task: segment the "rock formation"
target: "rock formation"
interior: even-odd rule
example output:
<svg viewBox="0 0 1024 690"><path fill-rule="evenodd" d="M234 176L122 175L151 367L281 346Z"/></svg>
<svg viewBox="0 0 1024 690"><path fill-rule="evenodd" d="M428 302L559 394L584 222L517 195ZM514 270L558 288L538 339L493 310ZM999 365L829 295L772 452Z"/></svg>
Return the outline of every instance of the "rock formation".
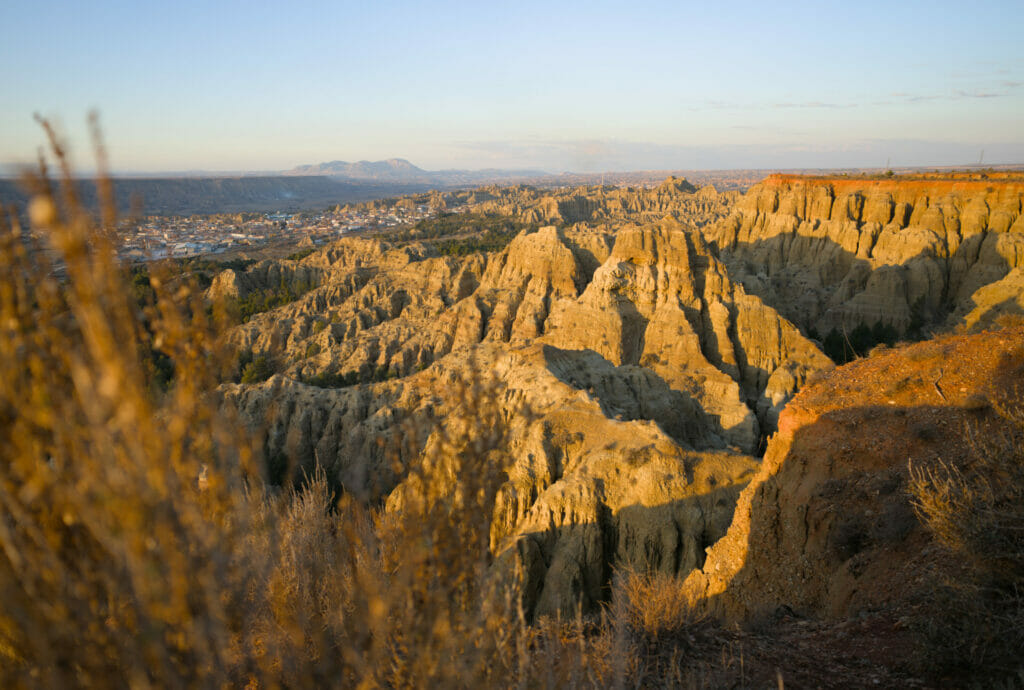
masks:
<svg viewBox="0 0 1024 690"><path fill-rule="evenodd" d="M809 374L832 364L790 324L730 280L699 235L670 219L661 223L629 226L614 233L586 226L521 233L502 253L458 259L436 256L425 246L346 240L302 259L292 272L317 272L320 285L289 305L253 317L229 334L239 346L284 361L284 373L260 385L225 386L224 396L259 433L265 460L275 473L310 471L318 463L345 490L399 506L404 475L459 405L445 392L478 370L494 377L498 399L525 402L535 417L513 426L508 449L511 466L495 512L491 543L501 564L519 563L528 575L523 600L530 614L570 613L581 600L588 610L606 596L611 569L629 564L683 574L702 563L704 549L725 532L739 488L752 472L761 434L772 429L779 410ZM389 371L396 380L339 388L321 388L303 383L321 375ZM273 271L260 264L251 278L222 274L211 292L226 291L225 285L256 285Z"/></svg>
<svg viewBox="0 0 1024 690"><path fill-rule="evenodd" d="M940 326L949 312L969 312L975 291L1004 277L1012 270L1024 264L1024 221L1021 212L1024 181L944 178L909 179L805 178L776 175L753 187L727 218L706 229L707 238L719 251L732 277L795 323L820 334L883 322L902 332Z"/></svg>

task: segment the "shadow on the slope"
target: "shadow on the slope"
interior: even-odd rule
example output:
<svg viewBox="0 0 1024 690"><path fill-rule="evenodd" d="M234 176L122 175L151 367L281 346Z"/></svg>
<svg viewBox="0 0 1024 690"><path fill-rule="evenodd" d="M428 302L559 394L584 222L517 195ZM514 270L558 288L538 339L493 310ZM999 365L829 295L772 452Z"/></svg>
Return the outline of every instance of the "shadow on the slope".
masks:
<svg viewBox="0 0 1024 690"><path fill-rule="evenodd" d="M614 515L604 509L595 521L562 525L520 535L514 545L526 579L525 610L536 615L593 610L609 597L612 572L629 568L690 578L686 586L700 609L728 623L757 624L781 610L810 618L832 620L882 608L899 612L923 595L932 580L922 579L923 569L932 574L956 565L940 554L917 516L910 487L911 469L930 470L943 463L969 471L979 454L975 439L1002 439L1016 422L1000 415L993 400L1017 400L1024 380L1024 347L1011 348L981 374L985 379L954 389L933 384L935 372L976 358L969 350L954 354L948 346L935 348L928 363L913 351L901 360L916 369L898 381L869 384L875 393L820 391L818 400L804 403L818 406L843 404L835 395L882 397L900 395L921 400L919 405L870 404L838 408L816 416L805 408L789 410L760 471L747 486L743 512L732 516L741 485L707 489L705 493L660 505L630 505ZM709 563L704 552L729 531Z"/></svg>
<svg viewBox="0 0 1024 690"><path fill-rule="evenodd" d="M560 381L585 393L600 406L601 411L607 418L620 421L650 420L655 422L665 433L684 446L695 448L723 448L726 432L717 416L704 411L698 401L685 392L672 388L667 381L650 369L639 365L615 365L593 350L567 350L544 344L543 351L548 371Z"/></svg>
<svg viewBox="0 0 1024 690"><path fill-rule="evenodd" d="M543 530L521 533L506 539L496 555L498 566L506 576L514 571L521 575L521 604L527 620L548 616L571 620L579 613L590 616L611 599L613 579L618 572L650 572L680 578L704 563L706 548L722 537L730 524L738 495L744 484L737 484L657 505L631 504L614 513L602 503L597 507L597 520L549 527ZM563 506L568 513L574 506Z"/></svg>
<svg viewBox="0 0 1024 690"><path fill-rule="evenodd" d="M709 613L731 622L755 622L782 608L805 616L829 619L851 616L880 607L897 611L925 595L935 580L922 579L925 569L934 575L957 565L934 549L934 543L917 516L910 487L911 470L931 470L943 463L970 472L979 457L978 439L1015 438L1006 435L1015 423L996 412L992 400L1018 400L1024 377L1024 348L1018 347L1004 354L981 382L952 390L932 383L936 372L974 359L968 351L950 360L948 351L935 350L929 367L897 382L877 384L879 398L899 394L899 389L913 386L924 404L914 406L874 405L840 408L801 422L799 409L784 419L783 430L771 443L762 471L749 488L749 513L736 516L727 545L696 581L711 585L712 596L702 602Z"/></svg>
<svg viewBox="0 0 1024 690"><path fill-rule="evenodd" d="M941 258L928 248L898 263L873 268L870 260L857 255L866 251L850 251L830 237L808 234L821 232L804 221L794 229L769 238L744 243L735 238L706 238L710 247L724 262L731 278L813 337L825 338L831 331L846 336L860 325L870 327L879 322L893 327L904 340L919 340L936 330L959 325L946 320L958 308L976 306L970 297L977 288L1005 277L1012 267L993 245L1001 233L986 231L964 238L949 258ZM947 246L943 235L935 233L935 246L941 250ZM883 227L866 253L873 256ZM913 226L897 231L922 230L924 226ZM864 223L857 226L862 240Z"/></svg>
<svg viewBox="0 0 1024 690"><path fill-rule="evenodd" d="M785 458L753 488L751 513L734 526L740 531L727 555L736 560L716 561L714 578L726 578L725 591L699 603L699 607L728 622L751 623L769 618L780 609L811 618L847 617L891 601L902 602L913 594L914 574L910 569L928 543L908 495L908 461L930 467L940 459L962 464L969 450L958 438L967 421L977 421L979 413L961 408L926 406L911 408L872 406L837 411L799 429ZM614 572L621 570L662 573L683 578L705 565L706 550L724 536L731 523L739 487L731 487L657 506L630 505L614 515L605 508L596 521L568 524L519 535L513 546L523 577L522 605L528 617L595 613L611 597Z"/></svg>

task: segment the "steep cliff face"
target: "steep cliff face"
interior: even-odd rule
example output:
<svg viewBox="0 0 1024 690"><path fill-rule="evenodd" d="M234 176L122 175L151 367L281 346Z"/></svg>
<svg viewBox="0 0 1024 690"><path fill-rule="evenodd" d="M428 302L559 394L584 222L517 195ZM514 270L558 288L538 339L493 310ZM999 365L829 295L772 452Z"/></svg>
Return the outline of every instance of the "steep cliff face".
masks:
<svg viewBox="0 0 1024 690"><path fill-rule="evenodd" d="M369 243L362 255L352 242L307 257L311 269L323 272L322 285L292 304L255 317L231 334L238 346L285 361L286 373L301 380L328 375L369 374L382 371L401 377L423 368L456 348L483 342L536 341L569 350L593 350L615 366L639 366L658 376L682 400L691 401L679 414L698 417L708 429L710 447L735 446L750 454L756 450L761 434L773 430L779 410L810 374L832 363L790 323L730 280L723 265L711 253L700 236L669 220L658 225L630 226L613 233L581 226L562 231L551 227L520 235L502 253L460 259L432 257L422 250Z"/></svg>
<svg viewBox="0 0 1024 690"><path fill-rule="evenodd" d="M882 322L902 332L945 323L948 313L958 314L945 325L963 324L962 316L987 298L975 292L1024 264L1024 221L1021 214L1024 182L1013 179L917 179L867 180L835 178L801 178L777 175L752 188L727 218L706 229L706 237L719 251L733 278L802 327L824 333Z"/></svg>
<svg viewBox="0 0 1024 690"><path fill-rule="evenodd" d="M695 227L701 227L725 217L740 195L735 192L720 193L710 186L698 190L685 179L670 177L659 186L651 189L604 186L579 188L557 192L544 191L529 187L494 189L487 200L481 200L479 211L514 216L531 223L568 223L587 222L594 223L625 220L640 221L657 221L667 216Z"/></svg>
<svg viewBox="0 0 1024 690"><path fill-rule="evenodd" d="M825 618L845 617L882 606L898 611L935 583L926 577L945 565L916 517L908 494L908 465L928 469L940 461L965 468L973 452L968 439L968 428L981 438L997 433L1000 421L983 400L1001 399L1019 383L1024 372L1024 328L968 336L950 337L893 350L836 369L802 391L782 413L779 432L770 440L761 468L739 497L733 522L724 538L709 549L703 569L692 573L684 583L694 600L706 609L729 620L751 620L785 606L799 614Z"/></svg>
<svg viewBox="0 0 1024 690"><path fill-rule="evenodd" d="M791 324L730 280L723 266L710 252L699 235L687 232L670 220L659 226L627 227L618 231L612 253L577 300L561 300L553 309L544 340L567 349L592 349L617 365L641 365L660 375L675 389L689 394L717 423L719 431L729 443L753 453L761 429L773 430L780 409L811 372L829 367L832 363Z"/></svg>

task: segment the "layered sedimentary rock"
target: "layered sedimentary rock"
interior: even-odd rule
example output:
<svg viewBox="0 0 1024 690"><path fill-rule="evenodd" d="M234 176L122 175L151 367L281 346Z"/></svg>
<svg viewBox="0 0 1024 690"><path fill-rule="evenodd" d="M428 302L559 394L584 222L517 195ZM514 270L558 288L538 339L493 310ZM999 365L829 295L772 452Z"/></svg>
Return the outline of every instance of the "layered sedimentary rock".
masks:
<svg viewBox="0 0 1024 690"><path fill-rule="evenodd" d="M324 273L322 285L290 305L255 317L231 334L239 346L286 361L286 372L295 379L384 371L400 377L421 369L456 348L482 342L537 341L570 350L593 350L616 366L639 366L655 374L694 405L679 413L698 418L709 430L711 447L735 446L748 453L755 451L762 432L771 432L779 410L810 373L831 364L794 326L732 281L699 236L668 220L661 224L622 228L617 234L582 227L561 231L551 227L518 236L504 252L458 260L432 256L420 246L397 249L369 242L366 253L355 257L352 241L303 260Z"/></svg>
<svg viewBox="0 0 1024 690"><path fill-rule="evenodd" d="M577 300L560 301L552 310L544 340L565 348L594 350L615 364L640 365L662 376L673 388L690 394L717 423L719 432L730 443L753 453L761 428L772 430L779 410L811 372L830 366L830 361L793 326L729 279L723 265L709 252L699 235L687 232L670 220L656 226L629 226L618 231L612 253Z"/></svg>
<svg viewBox="0 0 1024 690"><path fill-rule="evenodd" d="M757 465L753 457L763 433L772 430L780 408L811 373L832 365L795 327L732 281L699 235L672 220L611 231L583 226L521 233L503 252L459 259L435 256L427 247L346 240L297 262L321 272L320 285L293 303L255 317L229 334L239 345L281 361L284 373L262 384L225 386L223 396L257 432L265 461L278 473L324 467L330 479L351 492L401 508L405 474L465 405L450 392L482 371L494 379L492 395L509 409L508 480L499 492L491 538L500 569L518 565L525 574L524 605L531 616L573 612L581 602L588 611L606 596L611 569L631 565L682 575L702 563L705 549L725 533L738 492ZM311 387L302 381L369 370L391 372L395 380L336 388ZM530 415L513 414L520 404L532 410Z"/></svg>
<svg viewBox="0 0 1024 690"><path fill-rule="evenodd" d="M1024 264L1024 221L1021 212L1024 183L1018 179L982 179L936 178L910 179L804 178L776 175L751 188L728 218L707 228L706 235L728 265L731 276L803 328L824 333L882 322L904 332L942 325L950 312L969 312L974 292ZM958 325L956 317L946 325Z"/></svg>
<svg viewBox="0 0 1024 690"><path fill-rule="evenodd" d="M683 574L703 563L704 550L726 532L738 492L757 467L754 458L732 451L694 451L711 440L690 401L643 367L617 367L593 352L560 350L549 345L486 342L458 350L425 370L401 380L326 390L276 375L263 384L226 386L223 399L257 429L263 452L274 471L308 472L318 465L347 490L372 502L387 497L390 509L401 509L406 471L437 438L456 436L463 445L475 442L464 434L466 415L474 415L452 391L481 371L486 397L475 404L504 406L517 413L510 418L502 456L508 460L508 481L500 488L490 535L500 571L513 572L517 563L523 567L524 604L529 615L571 614L580 603L588 610L605 598L613 568L629 565Z"/></svg>

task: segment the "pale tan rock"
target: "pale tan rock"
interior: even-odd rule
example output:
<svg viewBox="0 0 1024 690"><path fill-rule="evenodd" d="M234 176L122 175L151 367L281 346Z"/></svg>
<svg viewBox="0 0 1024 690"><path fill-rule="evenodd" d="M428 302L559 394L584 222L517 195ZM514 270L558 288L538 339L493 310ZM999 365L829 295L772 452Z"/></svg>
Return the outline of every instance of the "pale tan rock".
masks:
<svg viewBox="0 0 1024 690"><path fill-rule="evenodd" d="M902 331L939 326L948 312L965 313L969 297L982 286L997 281L1024 262L1020 244L1021 204L1024 188L1019 182L943 179L905 180L869 180L775 176L751 188L728 217L704 229L705 237L720 251L732 277L803 328L822 334L882 322Z"/></svg>
<svg viewBox="0 0 1024 690"><path fill-rule="evenodd" d="M961 302L961 311L950 315L950 322L962 327L971 332L975 332L991 328L1003 317L1024 318L1024 267L1018 267L999 280L981 287L972 294L968 301Z"/></svg>
<svg viewBox="0 0 1024 690"><path fill-rule="evenodd" d="M292 304L258 315L229 334L239 344L282 361L284 373L261 384L223 386L225 405L236 407L259 441L264 462L278 474L290 463L300 472L323 466L332 482L396 511L423 497L421 485L409 481L408 467L427 460L452 435L474 443L457 421L472 413L453 392L481 371L494 381L490 395L508 412L507 481L500 489L490 532L499 572L518 562L526 576L525 601L531 614L552 615L592 606L606 597L611 570L628 565L680 574L700 565L706 547L725 532L737 493L757 465L751 455L774 426L781 408L812 374L832 363L788 321L732 280L726 268L695 228L731 197L715 193L694 194L677 181L659 190L597 194L595 204L578 206L596 216L666 210L667 219L635 225L548 227L516 237L504 251L458 259L434 256L428 247L349 239L312 254L301 263L322 272L319 286ZM339 388L318 388L299 381L324 374L374 374L390 372L396 379ZM480 204L512 204L524 209L546 205L522 188L511 202L498 191L482 193ZM694 208L694 222L675 221ZM515 413L525 404L531 415Z"/></svg>

